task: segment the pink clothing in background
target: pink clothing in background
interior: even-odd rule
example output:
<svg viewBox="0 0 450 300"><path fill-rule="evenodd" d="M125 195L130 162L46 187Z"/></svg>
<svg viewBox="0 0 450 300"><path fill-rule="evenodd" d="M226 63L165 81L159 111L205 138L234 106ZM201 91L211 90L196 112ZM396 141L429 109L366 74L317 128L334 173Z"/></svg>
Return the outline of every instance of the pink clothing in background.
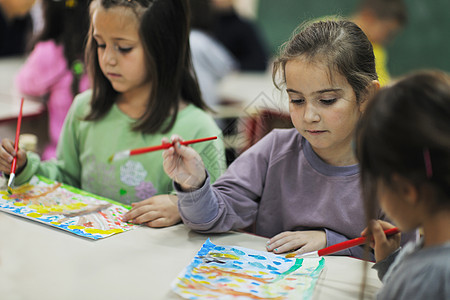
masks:
<svg viewBox="0 0 450 300"><path fill-rule="evenodd" d="M57 44L53 41L44 41L37 44L29 56L16 77L15 84L19 91L23 94L37 97L48 96L47 103L46 101L49 121L49 143L46 147L42 155L42 159L46 160L56 157L56 148L61 130L67 113L72 103L74 95L71 93L72 74L68 67L63 51L63 46ZM87 75L85 73L80 81L79 92L85 91L90 85Z"/></svg>

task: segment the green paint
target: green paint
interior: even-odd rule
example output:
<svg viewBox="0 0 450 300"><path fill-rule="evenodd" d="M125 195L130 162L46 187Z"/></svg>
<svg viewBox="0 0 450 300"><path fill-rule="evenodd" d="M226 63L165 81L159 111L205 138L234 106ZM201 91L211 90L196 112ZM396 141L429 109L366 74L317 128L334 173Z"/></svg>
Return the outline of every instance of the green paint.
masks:
<svg viewBox="0 0 450 300"><path fill-rule="evenodd" d="M300 259L296 259L294 265L286 271L277 276L271 283L273 283L283 279L285 277L291 273L295 271L301 267L303 263L303 259L302 258Z"/></svg>

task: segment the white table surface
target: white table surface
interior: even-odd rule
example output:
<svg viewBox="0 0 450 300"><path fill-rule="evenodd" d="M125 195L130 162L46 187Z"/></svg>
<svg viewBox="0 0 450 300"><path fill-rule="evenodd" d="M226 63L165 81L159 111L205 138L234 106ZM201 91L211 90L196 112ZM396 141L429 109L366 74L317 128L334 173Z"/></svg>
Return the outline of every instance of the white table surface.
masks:
<svg viewBox="0 0 450 300"><path fill-rule="evenodd" d="M171 291L170 284L184 267L188 265L207 238L210 237L212 242L219 245L232 245L265 251L264 247L267 239L249 234L233 232L222 234L206 235L195 233L182 224L166 228L158 229L142 227L97 241L93 241L19 217L0 212L0 299L16 300L39 299L51 300L92 299L182 299ZM329 256L325 258L325 267L318 281L314 294L313 299L358 299L363 275L364 262L354 258ZM370 299L381 285L374 270L370 269L371 263L369 265L365 299Z"/></svg>

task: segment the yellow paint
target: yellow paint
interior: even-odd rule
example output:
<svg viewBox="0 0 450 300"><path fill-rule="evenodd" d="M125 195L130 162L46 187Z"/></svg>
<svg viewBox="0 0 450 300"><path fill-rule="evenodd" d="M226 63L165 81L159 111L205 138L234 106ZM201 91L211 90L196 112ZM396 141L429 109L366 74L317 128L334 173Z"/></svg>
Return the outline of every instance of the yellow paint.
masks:
<svg viewBox="0 0 450 300"><path fill-rule="evenodd" d="M16 194L21 194L25 193L33 188L33 186L27 183L27 184L20 186L14 189L13 188L13 193Z"/></svg>
<svg viewBox="0 0 450 300"><path fill-rule="evenodd" d="M68 204L70 205L65 205L65 207L69 210L77 210L84 207L88 205L88 204L83 203L79 202L75 202L77 203Z"/></svg>
<svg viewBox="0 0 450 300"><path fill-rule="evenodd" d="M12 205L19 206L24 206L27 205L21 202L16 202Z"/></svg>
<svg viewBox="0 0 450 300"><path fill-rule="evenodd" d="M68 228L71 229L85 229L85 227L84 226L76 225L69 225Z"/></svg>
<svg viewBox="0 0 450 300"><path fill-rule="evenodd" d="M264 275L268 275L268 273L263 271L259 271L259 274Z"/></svg>
<svg viewBox="0 0 450 300"><path fill-rule="evenodd" d="M47 214L51 212L51 210L45 207L43 207L36 209L36 212L42 214Z"/></svg>
<svg viewBox="0 0 450 300"><path fill-rule="evenodd" d="M240 278L235 278L236 281L242 283L243 283L245 282L246 281Z"/></svg>
<svg viewBox="0 0 450 300"><path fill-rule="evenodd" d="M42 216L42 214L36 213L31 213L27 214L28 217L37 218L43 217Z"/></svg>
<svg viewBox="0 0 450 300"><path fill-rule="evenodd" d="M231 254L221 253L209 253L210 256L221 258L226 258L230 259L239 260L239 257L235 255Z"/></svg>
<svg viewBox="0 0 450 300"><path fill-rule="evenodd" d="M87 228L84 230L86 233L99 234L110 234L123 232L123 230L121 229L112 229L106 230L91 228Z"/></svg>
<svg viewBox="0 0 450 300"><path fill-rule="evenodd" d="M41 205L29 205L28 208L36 210L37 213L44 214L57 213L61 213L69 211L79 210L88 205L84 203L71 203L73 204L63 205L51 205L47 206ZM19 202L15 202L18 203L14 205L20 206L24 206L25 204Z"/></svg>

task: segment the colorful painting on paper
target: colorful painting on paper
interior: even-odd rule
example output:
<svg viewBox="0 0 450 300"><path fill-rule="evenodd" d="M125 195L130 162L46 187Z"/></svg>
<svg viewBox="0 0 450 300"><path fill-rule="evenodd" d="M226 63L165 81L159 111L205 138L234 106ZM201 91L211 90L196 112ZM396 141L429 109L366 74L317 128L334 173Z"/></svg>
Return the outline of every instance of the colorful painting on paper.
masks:
<svg viewBox="0 0 450 300"><path fill-rule="evenodd" d="M208 238L189 266L185 268L172 284L172 289L183 298L190 299L305 299L311 298L317 280L324 266L324 258L293 259L267 252L258 251L239 247L214 245Z"/></svg>
<svg viewBox="0 0 450 300"><path fill-rule="evenodd" d="M14 189L12 196L5 190L0 191L0 210L36 221L71 232L77 235L96 240L129 230L137 226L122 222L122 215L129 210L119 203L58 182L53 181L40 176L34 176L29 183L25 184Z"/></svg>

